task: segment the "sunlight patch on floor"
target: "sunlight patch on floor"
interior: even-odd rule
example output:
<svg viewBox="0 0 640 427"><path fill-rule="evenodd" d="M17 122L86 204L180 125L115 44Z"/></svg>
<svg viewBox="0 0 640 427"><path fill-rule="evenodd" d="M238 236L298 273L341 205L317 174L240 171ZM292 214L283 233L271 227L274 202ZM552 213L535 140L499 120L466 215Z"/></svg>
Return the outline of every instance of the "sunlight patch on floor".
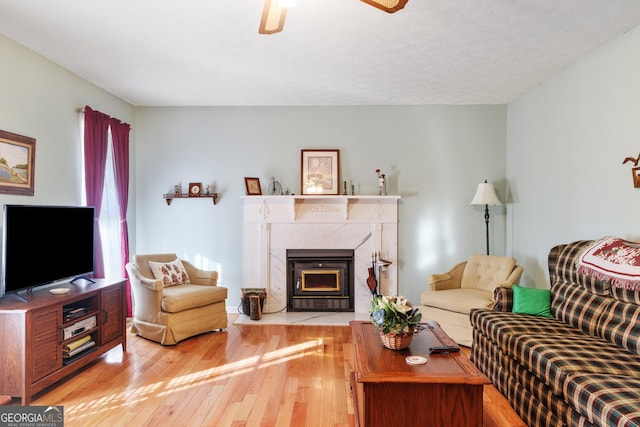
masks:
<svg viewBox="0 0 640 427"><path fill-rule="evenodd" d="M144 401L151 396L155 397L174 393L209 382L220 381L243 374L250 370L263 369L303 357L324 347L326 339L313 339L306 342L267 352L263 355L247 358L240 361L227 364L172 378L167 381L159 381L155 383L123 392L80 403L76 405L65 405L65 413L77 420L106 411L110 412L119 407L132 407L138 402Z"/></svg>

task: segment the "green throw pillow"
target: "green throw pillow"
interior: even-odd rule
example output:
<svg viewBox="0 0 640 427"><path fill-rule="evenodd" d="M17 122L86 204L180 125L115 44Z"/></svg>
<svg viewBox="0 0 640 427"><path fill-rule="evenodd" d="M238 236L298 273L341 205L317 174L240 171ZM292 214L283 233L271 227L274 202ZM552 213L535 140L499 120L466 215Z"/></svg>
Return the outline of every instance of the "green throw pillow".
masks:
<svg viewBox="0 0 640 427"><path fill-rule="evenodd" d="M528 288L515 285L513 287L513 305L512 312L517 313L527 314L548 317L552 317L550 310L550 299L551 297L550 290L546 289Z"/></svg>

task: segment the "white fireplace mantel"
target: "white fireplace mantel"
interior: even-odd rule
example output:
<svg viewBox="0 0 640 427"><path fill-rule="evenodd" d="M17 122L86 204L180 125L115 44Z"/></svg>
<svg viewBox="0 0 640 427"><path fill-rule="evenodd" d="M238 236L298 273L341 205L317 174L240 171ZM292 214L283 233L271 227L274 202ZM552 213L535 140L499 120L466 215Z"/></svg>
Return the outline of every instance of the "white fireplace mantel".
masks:
<svg viewBox="0 0 640 427"><path fill-rule="evenodd" d="M365 313L369 311L372 294L366 283L373 253L378 253L380 257L393 263L384 271L378 272L379 292L383 294L397 294L397 248L398 202L401 196L244 196L244 287L263 287L267 290L264 312L274 312L285 308L287 303L286 286L286 249L354 249L355 288L354 307L356 313Z"/></svg>

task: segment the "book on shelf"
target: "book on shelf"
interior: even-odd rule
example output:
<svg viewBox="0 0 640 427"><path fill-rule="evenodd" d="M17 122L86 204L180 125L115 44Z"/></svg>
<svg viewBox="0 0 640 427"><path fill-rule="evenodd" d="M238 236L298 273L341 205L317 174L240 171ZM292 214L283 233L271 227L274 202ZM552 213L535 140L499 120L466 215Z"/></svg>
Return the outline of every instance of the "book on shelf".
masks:
<svg viewBox="0 0 640 427"><path fill-rule="evenodd" d="M69 358L74 356L96 345L95 341L88 341L70 351L64 350L63 351L63 358Z"/></svg>
<svg viewBox="0 0 640 427"><path fill-rule="evenodd" d="M62 361L64 366L68 365L81 358L85 357L87 354L92 352L99 348L96 346L94 342L94 344L76 353L72 356L67 357L63 357Z"/></svg>
<svg viewBox="0 0 640 427"><path fill-rule="evenodd" d="M91 337L92 336L88 335L84 337L67 344L62 348L63 352L70 352L83 345L91 340Z"/></svg>

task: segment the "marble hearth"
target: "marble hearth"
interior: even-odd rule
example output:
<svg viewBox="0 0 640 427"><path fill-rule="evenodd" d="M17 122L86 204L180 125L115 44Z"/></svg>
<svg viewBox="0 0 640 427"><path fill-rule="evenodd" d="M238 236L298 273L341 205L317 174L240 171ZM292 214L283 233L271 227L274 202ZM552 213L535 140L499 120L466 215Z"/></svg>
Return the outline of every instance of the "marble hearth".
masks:
<svg viewBox="0 0 640 427"><path fill-rule="evenodd" d="M276 312L287 307L287 249L352 249L354 253L355 280L354 285L354 312L366 313L370 310L371 292L366 282L373 253L379 253L380 257L393 263L384 271L378 274L380 293L385 294L397 294L397 268L398 260L397 245L399 196L248 196L243 198L244 208L244 287L259 287L267 289L264 312Z"/></svg>

